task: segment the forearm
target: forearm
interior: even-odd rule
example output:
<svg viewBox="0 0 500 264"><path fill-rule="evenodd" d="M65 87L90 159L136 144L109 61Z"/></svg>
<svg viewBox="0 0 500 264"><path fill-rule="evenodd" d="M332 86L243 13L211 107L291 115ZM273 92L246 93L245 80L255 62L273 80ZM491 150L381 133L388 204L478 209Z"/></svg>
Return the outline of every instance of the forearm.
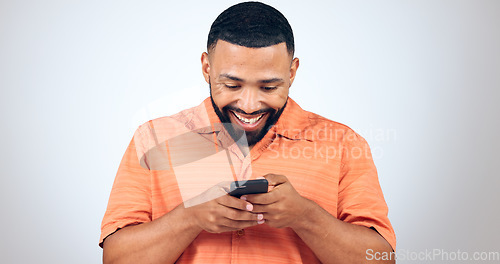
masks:
<svg viewBox="0 0 500 264"><path fill-rule="evenodd" d="M151 222L123 228L108 237L104 242L103 249L103 263L174 263L190 243L195 239L202 229L195 225L187 215L187 212L181 204L169 213Z"/></svg>
<svg viewBox="0 0 500 264"><path fill-rule="evenodd" d="M323 263L395 263L395 260L381 261L371 260L367 260L367 250L371 249L375 252L391 252L392 248L386 240L375 231L365 227L347 223L337 219L330 214L314 202L307 200L311 209L306 212L303 218L297 220L292 227L297 234L311 249L321 261Z"/></svg>

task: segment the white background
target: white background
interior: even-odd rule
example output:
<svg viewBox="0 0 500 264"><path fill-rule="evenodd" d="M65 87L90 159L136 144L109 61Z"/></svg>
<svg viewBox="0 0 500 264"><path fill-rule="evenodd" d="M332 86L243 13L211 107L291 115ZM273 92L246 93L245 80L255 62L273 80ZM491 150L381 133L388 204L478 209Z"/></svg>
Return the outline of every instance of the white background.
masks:
<svg viewBox="0 0 500 264"><path fill-rule="evenodd" d="M0 258L2 263L101 263L102 251L98 246L100 224L118 165L137 125L150 118L173 113L200 103L209 93L201 74L200 61L210 26L218 14L235 1L4 1L0 2L0 203L1 207ZM499 165L500 131L500 1L473 0L405 1L268 1L288 17L296 38L296 55L302 61L290 95L304 108L350 126L368 139L374 153L381 183L390 211L389 215L398 237L398 251L417 252L435 248L451 251L500 251ZM414 261L398 261L398 263L419 263Z"/></svg>

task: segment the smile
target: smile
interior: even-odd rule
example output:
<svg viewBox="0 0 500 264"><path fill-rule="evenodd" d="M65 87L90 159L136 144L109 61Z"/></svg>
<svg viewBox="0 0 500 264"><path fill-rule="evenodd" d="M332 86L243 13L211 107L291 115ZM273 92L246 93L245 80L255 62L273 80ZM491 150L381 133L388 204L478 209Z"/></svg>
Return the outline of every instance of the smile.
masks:
<svg viewBox="0 0 500 264"><path fill-rule="evenodd" d="M252 118L246 118L233 111L231 112L242 122L246 124L253 124L259 121L264 115L265 114L262 114L259 116Z"/></svg>

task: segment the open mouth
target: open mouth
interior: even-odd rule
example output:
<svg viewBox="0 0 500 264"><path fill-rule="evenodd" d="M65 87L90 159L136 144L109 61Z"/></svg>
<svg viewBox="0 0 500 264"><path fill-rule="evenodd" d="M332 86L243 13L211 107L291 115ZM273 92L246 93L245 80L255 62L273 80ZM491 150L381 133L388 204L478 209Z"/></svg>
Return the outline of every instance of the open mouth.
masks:
<svg viewBox="0 0 500 264"><path fill-rule="evenodd" d="M241 121L247 124L253 124L257 122L259 120L265 115L263 114L262 114L259 116L251 118L246 118L242 116L235 112L232 113Z"/></svg>
<svg viewBox="0 0 500 264"><path fill-rule="evenodd" d="M263 113L259 115L251 116L245 116L239 113L233 112L235 111L230 111L232 114L233 119L232 117L233 122L236 121L235 123L237 123L243 130L248 131L252 131L257 130L264 121L266 116L267 116L267 113Z"/></svg>

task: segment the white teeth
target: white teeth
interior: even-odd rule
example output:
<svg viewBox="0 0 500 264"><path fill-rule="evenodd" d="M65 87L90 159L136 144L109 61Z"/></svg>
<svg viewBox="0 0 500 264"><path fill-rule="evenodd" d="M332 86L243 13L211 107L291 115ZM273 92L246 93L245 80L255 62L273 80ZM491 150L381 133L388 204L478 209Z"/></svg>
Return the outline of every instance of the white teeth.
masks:
<svg viewBox="0 0 500 264"><path fill-rule="evenodd" d="M249 119L246 118L241 116L235 112L233 112L237 118L241 120L243 122L249 124L253 124L259 120L261 119L264 114L261 115L257 117Z"/></svg>

